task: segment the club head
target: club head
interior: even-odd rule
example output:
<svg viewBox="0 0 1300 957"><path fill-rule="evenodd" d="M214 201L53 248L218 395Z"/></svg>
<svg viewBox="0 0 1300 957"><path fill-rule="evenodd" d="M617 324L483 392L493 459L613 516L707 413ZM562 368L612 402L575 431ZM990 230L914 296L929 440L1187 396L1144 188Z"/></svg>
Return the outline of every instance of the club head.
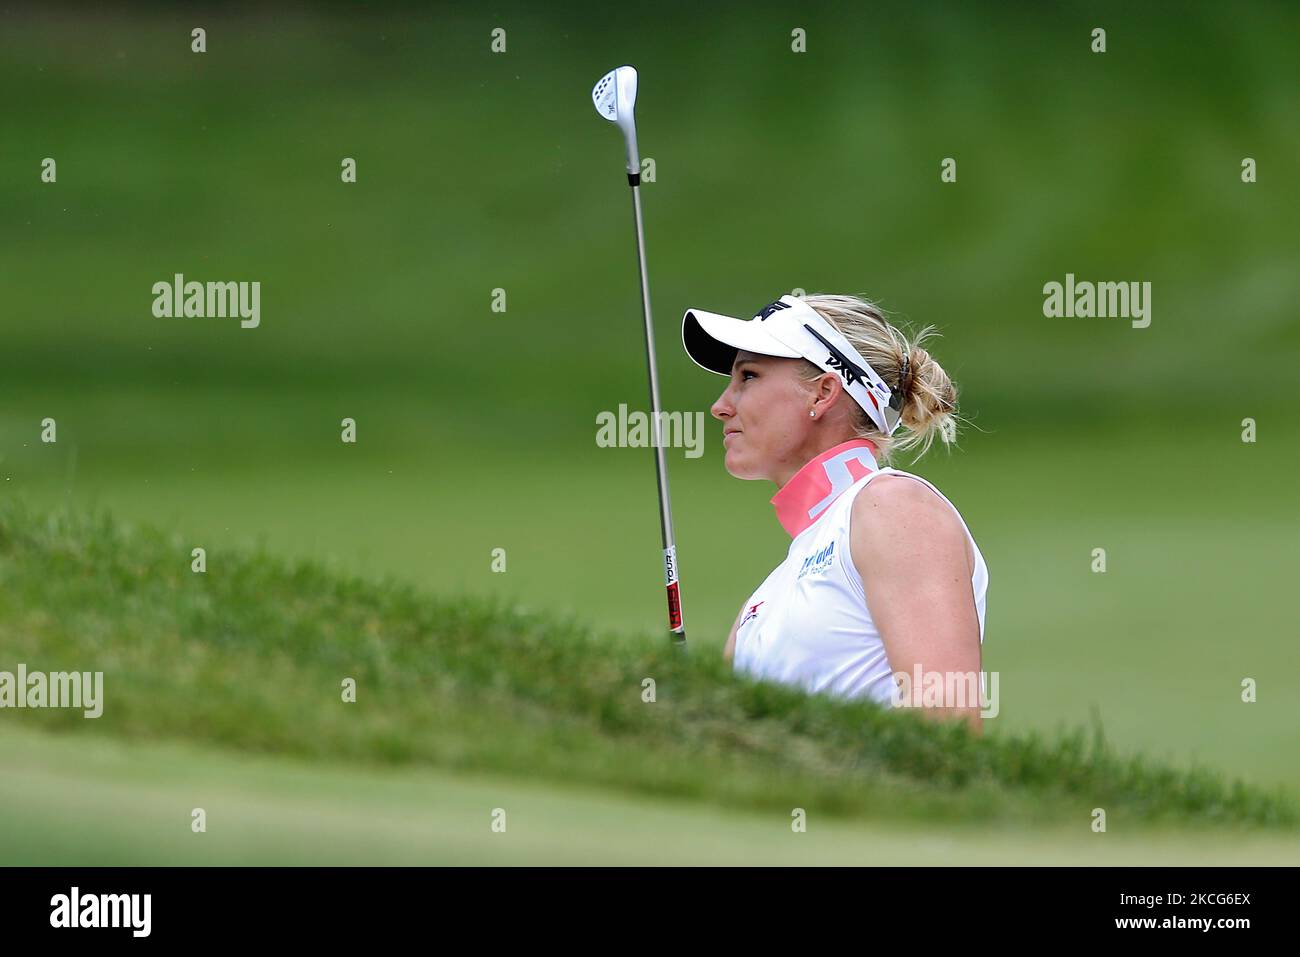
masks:
<svg viewBox="0 0 1300 957"><path fill-rule="evenodd" d="M592 90L593 104L600 115L616 125L622 130L627 148L627 170L629 174L639 173L640 162L637 150L634 112L638 77L636 69L628 64L612 70L601 78Z"/></svg>

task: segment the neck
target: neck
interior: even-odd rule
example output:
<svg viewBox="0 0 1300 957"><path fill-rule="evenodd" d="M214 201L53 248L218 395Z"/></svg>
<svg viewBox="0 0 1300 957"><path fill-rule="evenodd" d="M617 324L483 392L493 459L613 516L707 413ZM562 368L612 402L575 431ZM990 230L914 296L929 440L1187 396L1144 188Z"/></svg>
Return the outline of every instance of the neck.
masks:
<svg viewBox="0 0 1300 957"><path fill-rule="evenodd" d="M867 439L852 439L821 451L794 472L771 500L781 525L793 538L817 520L839 495L857 481L879 468L875 457L876 447Z"/></svg>
<svg viewBox="0 0 1300 957"><path fill-rule="evenodd" d="M832 448L837 448L853 441L868 441L856 439L851 429L827 422L824 428L812 429L801 446L776 464L769 476L780 488L786 486L793 477L797 473L813 460ZM873 444L872 449L874 454L875 448Z"/></svg>

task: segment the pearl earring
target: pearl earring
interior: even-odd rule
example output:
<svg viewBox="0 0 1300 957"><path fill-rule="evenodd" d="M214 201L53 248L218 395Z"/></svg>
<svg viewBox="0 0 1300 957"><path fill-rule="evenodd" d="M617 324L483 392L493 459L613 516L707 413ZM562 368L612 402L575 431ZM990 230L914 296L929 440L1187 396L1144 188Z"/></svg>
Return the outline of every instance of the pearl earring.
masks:
<svg viewBox="0 0 1300 957"><path fill-rule="evenodd" d="M810 417L815 418L815 410L810 410L809 415Z"/></svg>

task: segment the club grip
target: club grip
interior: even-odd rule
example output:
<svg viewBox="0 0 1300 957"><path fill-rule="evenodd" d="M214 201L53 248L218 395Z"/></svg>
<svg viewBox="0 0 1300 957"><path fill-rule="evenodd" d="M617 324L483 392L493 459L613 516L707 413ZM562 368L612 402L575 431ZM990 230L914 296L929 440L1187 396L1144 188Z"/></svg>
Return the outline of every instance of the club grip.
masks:
<svg viewBox="0 0 1300 957"><path fill-rule="evenodd" d="M680 594L680 585L677 572L675 545L664 549L664 561L669 620L670 629L674 634L676 640L680 642L685 641Z"/></svg>

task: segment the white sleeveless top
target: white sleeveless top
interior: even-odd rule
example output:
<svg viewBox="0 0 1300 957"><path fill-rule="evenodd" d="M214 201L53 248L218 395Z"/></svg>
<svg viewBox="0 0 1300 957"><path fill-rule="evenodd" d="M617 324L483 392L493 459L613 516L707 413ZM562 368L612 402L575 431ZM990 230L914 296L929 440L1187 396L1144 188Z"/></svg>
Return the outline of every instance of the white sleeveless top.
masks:
<svg viewBox="0 0 1300 957"><path fill-rule="evenodd" d="M847 698L866 697L885 704L891 703L896 685L883 643L866 602L864 586L851 556L849 533L851 510L857 494L879 474L903 475L924 483L954 509L971 543L974 559L971 587L983 643L988 573L984 559L959 511L934 485L919 476L891 468L878 468L864 439L832 448L809 463L772 499L787 530L795 533L786 558L747 600L735 637L733 670L764 679ZM867 475L853 479L846 461ZM788 507L794 500L800 504L792 513Z"/></svg>

